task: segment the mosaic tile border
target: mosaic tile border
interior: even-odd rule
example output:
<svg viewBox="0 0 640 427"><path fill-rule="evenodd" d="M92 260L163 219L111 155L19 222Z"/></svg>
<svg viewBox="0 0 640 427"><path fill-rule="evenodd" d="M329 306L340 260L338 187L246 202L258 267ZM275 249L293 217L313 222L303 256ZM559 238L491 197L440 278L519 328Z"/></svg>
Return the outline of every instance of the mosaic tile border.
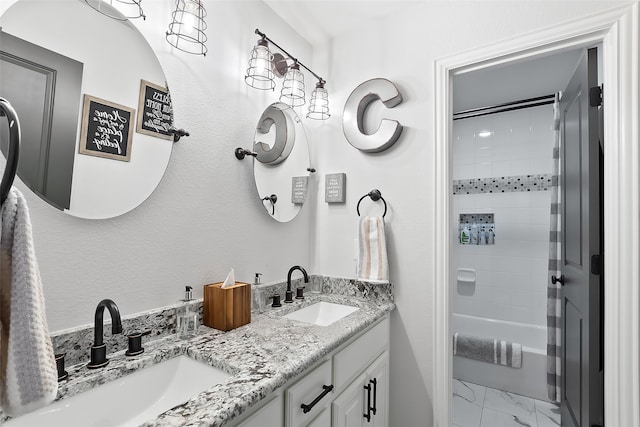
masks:
<svg viewBox="0 0 640 427"><path fill-rule="evenodd" d="M547 191L551 188L554 181L552 174L534 174L530 175L522 175L484 178L457 180L453 180L453 195L476 194L517 192L540 191Z"/></svg>
<svg viewBox="0 0 640 427"><path fill-rule="evenodd" d="M489 224L493 225L495 221L494 220L494 213L459 213L459 224L471 224L475 223L480 224Z"/></svg>

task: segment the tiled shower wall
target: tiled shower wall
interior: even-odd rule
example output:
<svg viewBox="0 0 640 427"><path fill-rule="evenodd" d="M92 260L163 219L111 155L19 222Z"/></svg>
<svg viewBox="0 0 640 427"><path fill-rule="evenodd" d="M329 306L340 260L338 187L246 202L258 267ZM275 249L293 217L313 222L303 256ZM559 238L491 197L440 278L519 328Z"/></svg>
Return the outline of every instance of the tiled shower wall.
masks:
<svg viewBox="0 0 640 427"><path fill-rule="evenodd" d="M453 178L454 182L453 209L453 277L452 281L453 311L457 313L537 325L546 325L546 282L547 278L550 194L548 183L551 174L553 138L552 124L553 116L552 106L548 105L454 121L453 129ZM460 213L493 213L495 220L495 244L483 246L462 245L458 243L458 222ZM476 284L458 283L456 279L457 268L470 268L476 270ZM479 132L491 131L490 137L479 137ZM477 189L472 180L480 184Z"/></svg>

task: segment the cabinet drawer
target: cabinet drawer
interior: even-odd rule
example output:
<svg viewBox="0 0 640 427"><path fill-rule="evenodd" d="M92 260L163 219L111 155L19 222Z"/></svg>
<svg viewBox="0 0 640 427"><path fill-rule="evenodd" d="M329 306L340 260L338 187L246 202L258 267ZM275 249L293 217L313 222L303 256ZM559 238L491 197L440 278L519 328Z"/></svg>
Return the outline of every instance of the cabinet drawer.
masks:
<svg viewBox="0 0 640 427"><path fill-rule="evenodd" d="M330 408L326 408L306 427L331 427L331 412Z"/></svg>
<svg viewBox="0 0 640 427"><path fill-rule="evenodd" d="M379 323L347 347L334 356L333 360L334 366L334 372L333 383L337 389L340 389L361 373L389 344L389 318L385 316L385 319Z"/></svg>
<svg viewBox="0 0 640 427"><path fill-rule="evenodd" d="M287 426L291 427L306 426L330 403L333 398L333 391L329 390L328 387L332 389L331 360L327 360L313 370L292 386L286 390L286 412ZM314 406L305 413L301 405L304 405Z"/></svg>
<svg viewBox="0 0 640 427"><path fill-rule="evenodd" d="M240 424L240 427L261 427L265 425L270 425L279 426L284 425L283 420L282 398L278 396L256 412L246 420Z"/></svg>

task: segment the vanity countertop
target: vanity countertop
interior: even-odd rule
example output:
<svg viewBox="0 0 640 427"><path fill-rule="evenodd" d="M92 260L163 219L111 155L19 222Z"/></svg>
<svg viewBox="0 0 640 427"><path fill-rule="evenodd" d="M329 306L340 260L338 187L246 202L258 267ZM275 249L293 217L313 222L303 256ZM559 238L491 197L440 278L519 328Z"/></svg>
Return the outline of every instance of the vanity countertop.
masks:
<svg viewBox="0 0 640 427"><path fill-rule="evenodd" d="M147 422L144 426L223 426L318 361L394 309L394 303L389 301L376 301L331 294L307 295L305 300L299 300L276 309L269 308L262 314L252 313L252 322L236 329L226 332L202 326L197 336L189 340L180 340L174 335L144 343L145 353L135 357L125 357L123 350L110 355L110 365L100 370L88 370L83 363L68 367L69 379L59 385L59 396L63 398L71 396L139 369L182 354L207 363L232 374L228 380L201 393L185 403L174 408ZM302 307L323 301L356 306L361 309L328 326L318 326L287 319L282 316Z"/></svg>

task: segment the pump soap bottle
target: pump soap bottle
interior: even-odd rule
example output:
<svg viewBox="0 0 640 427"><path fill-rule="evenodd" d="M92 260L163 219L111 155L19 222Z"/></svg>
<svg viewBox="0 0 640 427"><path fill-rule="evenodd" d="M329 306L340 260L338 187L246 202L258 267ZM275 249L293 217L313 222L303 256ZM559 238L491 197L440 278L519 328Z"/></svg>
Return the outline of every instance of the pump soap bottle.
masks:
<svg viewBox="0 0 640 427"><path fill-rule="evenodd" d="M184 299L181 300L182 305L177 308L177 333L179 338L184 339L192 338L197 334L198 326L198 314L193 305L192 290L192 286L186 286L185 289Z"/></svg>

